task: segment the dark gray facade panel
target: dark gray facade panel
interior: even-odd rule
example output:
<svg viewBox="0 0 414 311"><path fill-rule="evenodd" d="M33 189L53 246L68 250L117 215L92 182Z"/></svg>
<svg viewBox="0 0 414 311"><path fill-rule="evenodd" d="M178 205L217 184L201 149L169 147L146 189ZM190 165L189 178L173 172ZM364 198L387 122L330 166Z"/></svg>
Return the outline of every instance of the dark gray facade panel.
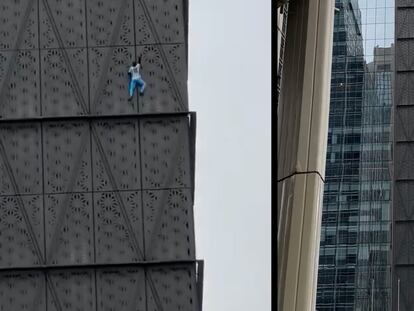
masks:
<svg viewBox="0 0 414 311"><path fill-rule="evenodd" d="M136 268L130 268L128 269L109 269L97 271L97 285L98 283L97 298L98 310L108 311L113 310L127 311L132 310L146 310L146 305L145 288L146 284L145 279L145 273L144 269Z"/></svg>
<svg viewBox="0 0 414 311"><path fill-rule="evenodd" d="M397 224L394 233L400 238L395 240L395 244L393 245L394 255L394 265L408 265L413 262L414 258L414 246L412 242L414 238L414 228L410 222L406 223L402 222Z"/></svg>
<svg viewBox="0 0 414 311"><path fill-rule="evenodd" d="M414 180L414 157L412 156L414 152L414 142L400 142L395 145L394 158L396 164L394 168L394 172L395 180Z"/></svg>
<svg viewBox="0 0 414 311"><path fill-rule="evenodd" d="M71 115L163 112L188 111L187 80L187 40L185 23L187 22L186 1L176 0L167 2L163 1L124 0L120 1L75 0L71 1L45 0L10 1L5 12L24 11L15 15L20 19L18 23L9 23L6 19L4 29L0 35L4 37L3 50L0 55L1 70L0 75L0 115L4 118L15 118L39 116L64 116ZM146 95L131 103L127 102L128 94L128 82L127 71L132 61L141 55L143 60L142 76L147 83Z"/></svg>
<svg viewBox="0 0 414 311"><path fill-rule="evenodd" d="M45 278L43 273L37 272L28 273L10 274L0 274L0 285L1 305L4 310L28 310L32 309L35 310L46 310L46 306L45 295L42 294L46 292Z"/></svg>
<svg viewBox="0 0 414 311"><path fill-rule="evenodd" d="M123 121L102 121L97 123L95 128L96 130L94 135L92 135L93 183L94 191L135 190L141 188L140 152L139 145L139 127L138 123L131 120ZM107 172L109 166L111 174Z"/></svg>
<svg viewBox="0 0 414 311"><path fill-rule="evenodd" d="M90 105L90 112L98 114L109 114L132 113L137 113L137 99L129 103L127 100L129 96L128 91L128 79L125 73L125 69L126 65L130 65L135 58L135 46L123 46L112 48L106 47L90 48L88 52L89 58L89 73L90 93L89 97Z"/></svg>
<svg viewBox="0 0 414 311"><path fill-rule="evenodd" d="M407 142L414 141L414 128L411 126L407 126L414 118L414 105L407 105L395 111L394 119L395 121L394 130L394 134L396 142Z"/></svg>
<svg viewBox="0 0 414 311"><path fill-rule="evenodd" d="M187 1L179 0L172 0L168 1L158 0L135 0L136 44L140 45L157 43L168 44L185 43L187 39L186 34L186 30L187 18L185 10Z"/></svg>
<svg viewBox="0 0 414 311"><path fill-rule="evenodd" d="M189 162L194 160L191 153L191 126L187 116L179 117L154 116L137 119L132 117L90 120L46 121L17 122L0 124L0 167L3 175L0 199L0 296L5 297L11 293L2 293L1 285L16 282L25 286L36 283L37 294L30 293L23 299L13 302L0 300L0 307L12 306L8 310L21 310L19 303L39 306L43 311L46 303L51 311L56 308L54 300L58 299L64 310L106 310L113 300L94 306L95 300L108 299L96 293L110 291L109 285L100 284L93 269L83 272L77 266L121 264L139 264L143 262L172 262L160 270L146 270L144 279L130 282L145 282L148 294L141 299L155 310L161 309L156 304L162 304L165 310L197 310L196 287L196 273L170 269L171 264L178 260L195 261L195 247L192 185L193 175ZM46 275L37 276L41 266L48 266L47 279L56 286L53 290L43 284ZM19 267L24 267L32 272L21 279ZM125 273L113 281L104 281L110 284L122 282L126 279ZM69 266L74 273L56 272L62 266ZM76 293L68 294L66 288L77 288ZM122 295L113 294L111 299L121 299ZM183 292L188 294L176 295L177 290ZM124 302L133 306L138 302ZM36 290L32 287L25 290Z"/></svg>
<svg viewBox="0 0 414 311"><path fill-rule="evenodd" d="M168 44L187 43L187 1L179 0L164 1L160 0L128 0L110 1L88 0L70 0L66 1L52 0L24 0L20 1L6 0L3 9L5 18L2 22L3 30L0 34L0 49L38 49L40 40L40 48L61 48L86 47L122 45ZM38 28L40 26L40 39Z"/></svg>
<svg viewBox="0 0 414 311"><path fill-rule="evenodd" d="M414 295L412 295L412 284L414 277L414 271L413 267L408 267L402 266L404 267L396 267L393 272L393 281L392 285L393 289L393 292L395 299L393 299L393 310L398 310L398 304L400 311L411 311L414 304ZM400 286L399 299L397 299L398 287L398 278L400 281Z"/></svg>
<svg viewBox="0 0 414 311"><path fill-rule="evenodd" d="M414 187L414 164L412 160L414 152L414 128L413 124L414 110L414 95L413 91L414 77L414 60L413 56L414 42L414 3L410 1L397 1L396 16L396 54L400 57L396 58L395 110L394 115L394 158L393 213L393 244L392 253L393 257L392 276L392 296L393 310L397 310L399 303L399 310L411 310L414 303L412 291L414 276L414 248L412 243L414 236L414 199L413 195Z"/></svg>
<svg viewBox="0 0 414 311"><path fill-rule="evenodd" d="M91 165L90 161L91 155L90 138L88 124L84 122L52 122L43 126L43 173L44 179L43 184L44 190L47 194L92 191ZM63 140L66 144L61 144ZM34 175L39 178L39 174Z"/></svg>
<svg viewBox="0 0 414 311"><path fill-rule="evenodd" d="M39 0L40 34L40 46L42 49L47 48L63 48L86 47L86 25L85 0L70 0L66 1L52 0Z"/></svg>
<svg viewBox="0 0 414 311"><path fill-rule="evenodd" d="M54 49L41 50L41 85L42 91L41 108L43 116L58 116L94 114L146 113L180 111L185 111L188 105L187 88L187 69L185 44L174 45L109 47L82 49L70 49L66 50ZM9 104L11 112L5 111L3 116L12 117L20 117L40 115L39 105L30 107L29 98L39 98L39 87L35 80L37 72L33 63L29 65L27 76L34 81L31 89L28 84L23 84L23 90L16 87L22 83L18 78L12 79L5 90L6 95L13 99L17 98L17 103L23 106ZM133 59L137 59L142 54L143 63L142 74L147 86L145 96L137 98L132 102L128 102L128 80L126 72ZM35 52L32 60L36 60Z"/></svg>
<svg viewBox="0 0 414 311"><path fill-rule="evenodd" d="M137 113L135 112L146 113L180 111L186 110L188 104L187 91L187 69L185 44L177 45L149 45L132 47L92 48L88 51L89 57L90 109L92 113L102 114ZM130 64L133 59L137 59L142 54L143 64L142 72L147 86L145 96L128 103L128 81L125 66Z"/></svg>
<svg viewBox="0 0 414 311"><path fill-rule="evenodd" d="M94 263L93 252L94 243L93 238L94 230L93 222L92 193L69 193L67 194L61 194L47 195L44 200L45 228L46 260L49 264L54 265L85 264ZM38 241L39 244L44 241Z"/></svg>
<svg viewBox="0 0 414 311"><path fill-rule="evenodd" d="M414 221L414 181L400 181L394 185L394 197L393 195L394 203L394 221Z"/></svg>
<svg viewBox="0 0 414 311"><path fill-rule="evenodd" d="M1 141L0 146L0 166L1 178L0 195L31 194L40 194L42 191L42 182L38 174L42 172L42 160L41 129L39 124L27 124L21 125L13 124L1 128L0 133L0 137Z"/></svg>
<svg viewBox="0 0 414 311"><path fill-rule="evenodd" d="M132 0L104 1L100 0L86 0L87 9L88 47L111 46L130 46L135 44L134 17L134 4ZM117 32L116 36L112 35Z"/></svg>
<svg viewBox="0 0 414 311"><path fill-rule="evenodd" d="M146 80L148 87L147 92L145 97L140 97L140 106L139 111L143 113L168 112L171 111L186 111L188 106L187 83L187 66L186 45L182 44L176 44L172 45L153 45L137 46L136 56L143 55L143 76Z"/></svg>
<svg viewBox="0 0 414 311"><path fill-rule="evenodd" d="M67 50L55 49L48 49L40 51L42 61L41 68L42 104L42 115L47 116L72 115L81 115L88 114L88 103L87 99L88 89L87 62L86 60L87 52L85 48L81 49L71 49Z"/></svg>
<svg viewBox="0 0 414 311"><path fill-rule="evenodd" d="M145 247L146 245L145 255L148 260L156 261L161 260L188 260L195 259L194 238L194 227L190 225L194 217L191 206L192 206L191 191L187 189L172 189L170 190L144 191L144 203L145 201L144 214L146 227L145 234Z"/></svg>
<svg viewBox="0 0 414 311"><path fill-rule="evenodd" d="M187 76L188 2L184 0L6 0L1 2L0 25L0 309L10 311L36 310L75 311L188 311L201 310L200 278L203 274L203 266L196 265L193 209L194 199L195 116L188 113ZM142 76L147 84L145 95L128 102L128 67L142 55Z"/></svg>
<svg viewBox="0 0 414 311"><path fill-rule="evenodd" d="M396 0L396 7L401 8L403 8L412 7L413 1L411 0Z"/></svg>
<svg viewBox="0 0 414 311"><path fill-rule="evenodd" d="M407 41L403 41L399 42L399 47L396 51L396 57L395 62L397 72L398 71L413 71L414 69L414 59L412 56L414 53L414 42L411 40Z"/></svg>
<svg viewBox="0 0 414 311"><path fill-rule="evenodd" d="M2 18L1 25L2 27L0 33L0 49L10 50L21 49L35 49L39 48L38 41L39 43L38 20L38 0L24 0L20 1L6 0L2 2L2 12L1 16Z"/></svg>
<svg viewBox="0 0 414 311"><path fill-rule="evenodd" d="M38 195L28 195L20 198L16 196L4 196L0 197L0 204L1 218L0 229L1 233L0 238L0 267L35 266L42 264L36 250L35 243L33 243L33 237L40 242L44 240L44 229L43 203L42 196ZM26 225L24 217L21 211L21 206L24 206L28 217L28 221L31 225L30 228ZM42 258L44 255L44 247L40 251ZM30 235L31 231L34 237Z"/></svg>
<svg viewBox="0 0 414 311"><path fill-rule="evenodd" d="M10 211L9 222L5 219L0 224L0 231L14 226L14 221L26 228L22 245L27 250L46 251L46 262L59 265L115 262L122 257L126 261L154 260L195 259L193 223L192 174L188 163L193 160L190 156L189 125L187 117L154 117L139 121L132 119L86 122L54 122L43 124L41 131L37 123L22 125L4 125L0 126L1 142L1 166L3 174L2 209L7 216ZM34 230L36 241L32 242L29 230ZM96 243L98 256L93 255ZM41 138L45 142L41 150ZM108 257L107 252L112 253L113 258ZM4 245L0 243L1 254ZM22 265L28 258L22 258Z"/></svg>
<svg viewBox="0 0 414 311"><path fill-rule="evenodd" d="M40 103L40 57L38 51L32 50L22 50L18 51L0 51L0 108L1 110L0 115L12 117L16 118L31 117L40 115L41 110Z"/></svg>
<svg viewBox="0 0 414 311"><path fill-rule="evenodd" d="M414 105L414 90L411 86L414 82L414 72L397 72L395 79L395 106ZM398 51L398 47L397 45L396 51Z"/></svg>
<svg viewBox="0 0 414 311"><path fill-rule="evenodd" d="M143 207L141 201L142 191L127 191L120 193L122 203L118 201L116 192L106 192L94 193L96 232L95 234L96 238L95 246L96 250L96 263L102 263L137 262L143 259L143 254L138 254L134 246L134 242L129 236L127 221L130 222L139 249L143 250L143 213ZM124 204L128 220L123 217L120 204Z"/></svg>
<svg viewBox="0 0 414 311"><path fill-rule="evenodd" d="M30 271L11 273L0 273L0 294L2 306L6 310L67 310L88 311L92 310L109 311L171 310L190 311L197 309L195 274L194 264L168 267L124 268L109 268L70 270L58 270L51 272L36 272ZM179 288L180 296L176 293Z"/></svg>
<svg viewBox="0 0 414 311"><path fill-rule="evenodd" d="M183 188L188 188L192 187L191 181L190 158L190 147L188 125L187 120L183 119L175 119L167 120L163 118L153 118L140 122L141 143L142 153L142 163L143 189Z"/></svg>
<svg viewBox="0 0 414 311"><path fill-rule="evenodd" d="M395 18L396 24L395 23L396 29L396 38L399 39L409 39L414 38L414 6L413 8L411 3L410 6L406 8L402 9L397 9Z"/></svg>
<svg viewBox="0 0 414 311"><path fill-rule="evenodd" d="M147 271L147 277L148 281L147 290L149 293L148 306L148 310L160 310L160 306L163 306L164 310L180 310L188 311L197 310L198 306L196 297L197 293L196 294L195 271L194 266L183 268L168 269L160 268L152 268ZM177 289L180 289L180 294L177 294ZM154 287L158 290L153 290Z"/></svg>

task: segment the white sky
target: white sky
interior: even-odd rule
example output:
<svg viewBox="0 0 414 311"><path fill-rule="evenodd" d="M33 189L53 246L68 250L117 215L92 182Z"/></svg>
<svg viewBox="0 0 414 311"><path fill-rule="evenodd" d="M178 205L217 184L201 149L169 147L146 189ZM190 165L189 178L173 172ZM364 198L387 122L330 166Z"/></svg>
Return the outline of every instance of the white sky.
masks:
<svg viewBox="0 0 414 311"><path fill-rule="evenodd" d="M271 110L271 0L190 0L189 55L189 109L197 112L197 139L195 216L197 257L205 260L204 293L204 311L270 311L271 284L271 202L271 146L270 142Z"/></svg>

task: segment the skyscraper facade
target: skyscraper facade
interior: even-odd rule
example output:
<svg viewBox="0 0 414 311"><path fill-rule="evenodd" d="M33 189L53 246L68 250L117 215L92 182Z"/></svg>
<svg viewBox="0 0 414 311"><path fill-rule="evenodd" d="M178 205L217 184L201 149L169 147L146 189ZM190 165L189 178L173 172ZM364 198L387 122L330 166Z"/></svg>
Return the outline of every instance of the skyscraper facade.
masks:
<svg viewBox="0 0 414 311"><path fill-rule="evenodd" d="M395 121L394 134L394 155L395 159L394 166L393 205L393 272L392 281L393 287L392 298L393 310L407 311L413 309L414 297L411 292L414 285L414 254L413 243L414 221L414 210L413 206L414 194L414 155L413 151L414 143L413 127L414 113L414 61L414 1L396 1L396 55L395 70L396 80L395 86L394 117Z"/></svg>
<svg viewBox="0 0 414 311"><path fill-rule="evenodd" d="M193 211L194 191L195 113L189 112L187 96L188 1L184 0L5 0L1 2L0 19L0 310L17 311L29 310L46 311L154 311L199 311L201 307L201 267L196 260ZM128 67L142 56L141 74L147 85L144 94L128 101Z"/></svg>
<svg viewBox="0 0 414 311"><path fill-rule="evenodd" d="M391 129L394 70L394 1L374 1L336 0L332 69L330 110L326 164L326 181L324 193L317 296L317 310L391 310L390 258L391 226L391 180L392 140Z"/></svg>

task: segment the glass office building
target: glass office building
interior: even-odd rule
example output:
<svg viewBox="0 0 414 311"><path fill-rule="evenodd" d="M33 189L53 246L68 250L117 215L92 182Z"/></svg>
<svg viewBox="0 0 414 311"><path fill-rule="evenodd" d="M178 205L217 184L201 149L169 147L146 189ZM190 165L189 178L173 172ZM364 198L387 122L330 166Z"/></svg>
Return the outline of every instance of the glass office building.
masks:
<svg viewBox="0 0 414 311"><path fill-rule="evenodd" d="M391 310L390 260L391 204L391 174L392 154L391 117L394 73L394 0L336 0L331 87L331 95L326 166L326 179L322 220L321 241L318 278L317 307L319 311L336 310L340 311L363 310L373 310L380 311Z"/></svg>

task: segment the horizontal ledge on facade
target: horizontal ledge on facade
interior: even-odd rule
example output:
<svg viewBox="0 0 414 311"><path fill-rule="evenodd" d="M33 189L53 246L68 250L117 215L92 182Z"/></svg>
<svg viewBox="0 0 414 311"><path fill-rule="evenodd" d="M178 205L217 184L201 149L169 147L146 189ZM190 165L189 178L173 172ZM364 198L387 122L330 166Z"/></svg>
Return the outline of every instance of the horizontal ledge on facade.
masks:
<svg viewBox="0 0 414 311"><path fill-rule="evenodd" d="M119 268L154 267L159 267L175 265L179 266L183 265L198 264L204 264L204 260L193 259L191 260L176 260L154 261L126 262L128 263L102 263L80 264L56 265L36 265L32 266L10 267L0 267L0 273L9 272L11 273L27 271L39 271L62 270L85 269L106 269L110 268L114 269Z"/></svg>
<svg viewBox="0 0 414 311"><path fill-rule="evenodd" d="M399 267L403 268L404 267L412 267L414 270L414 263L409 263L411 264L406 263L402 264L404 263L395 263L394 261L393 266L398 268Z"/></svg>
<svg viewBox="0 0 414 311"><path fill-rule="evenodd" d="M414 140L395 140L395 144L409 144L414 143Z"/></svg>
<svg viewBox="0 0 414 311"><path fill-rule="evenodd" d="M414 182L414 178L400 178L393 180L397 183L402 182Z"/></svg>
<svg viewBox="0 0 414 311"><path fill-rule="evenodd" d="M0 48L0 53L9 52L39 51L58 50L69 50L88 49L92 49L115 48L123 48L136 47L155 46L159 47L160 46L167 46L184 45L188 43L184 41L178 41L176 42L167 42L147 43L131 44L97 45L84 45L74 46L52 47L46 47L24 48Z"/></svg>
<svg viewBox="0 0 414 311"><path fill-rule="evenodd" d="M149 188L144 187L142 188L120 189L98 190L92 190L92 189L84 191L60 192L45 192L23 193L23 192L12 194L8 194L6 193L0 194L0 198L8 197L19 197L38 196L45 195L49 196L80 194L97 194L112 193L116 192L120 193L139 192L147 192L164 191L181 190L185 190L192 191L194 187L190 186L182 186L180 187L171 187Z"/></svg>
<svg viewBox="0 0 414 311"><path fill-rule="evenodd" d="M414 221L414 219L404 219L406 220L402 219L397 219L399 220L394 219L394 223L398 224L403 223L413 223Z"/></svg>
<svg viewBox="0 0 414 311"><path fill-rule="evenodd" d="M414 106L414 104L396 104L395 107L399 109L402 108L402 109L409 108L413 108Z"/></svg>
<svg viewBox="0 0 414 311"><path fill-rule="evenodd" d="M397 51L398 49L398 42L401 41L410 41L414 40L414 37L398 37L400 38L395 38L396 46Z"/></svg>
<svg viewBox="0 0 414 311"><path fill-rule="evenodd" d="M65 116L49 116L39 117L17 118L0 118L0 125L6 123L19 123L26 122L24 123L43 122L47 122L70 121L82 121L116 119L138 119L147 118L178 117L195 115L195 111L185 111L181 112L172 112L150 113L124 114L98 115L93 115L89 114L87 115Z"/></svg>

